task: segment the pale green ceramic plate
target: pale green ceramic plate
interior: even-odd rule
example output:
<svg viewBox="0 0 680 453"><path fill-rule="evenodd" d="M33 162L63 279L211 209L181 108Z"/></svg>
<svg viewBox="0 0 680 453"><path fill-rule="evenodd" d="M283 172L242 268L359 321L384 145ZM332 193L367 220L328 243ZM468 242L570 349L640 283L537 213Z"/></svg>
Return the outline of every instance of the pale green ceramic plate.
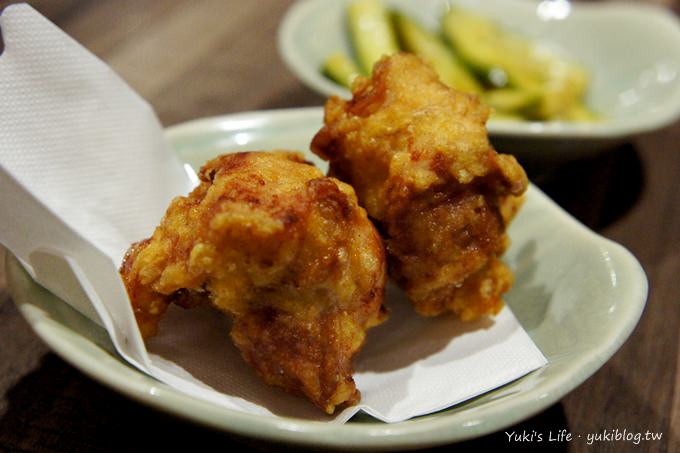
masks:
<svg viewBox="0 0 680 453"><path fill-rule="evenodd" d="M641 316L647 294L647 280L637 260L622 247L595 234L570 217L535 187L530 187L524 208L511 226L512 246L506 257L516 275L516 283L507 299L517 317L550 362L547 366L517 381L468 402L435 414L396 424L383 424L363 417L340 426L289 418L259 417L225 409L204 401L193 399L131 368L116 356L105 332L32 281L15 259L10 257L7 264L8 283L12 297L34 330L56 353L93 378L143 403L216 428L258 438L312 446L372 450L422 447L467 439L502 429L531 416L556 402L597 370L625 341ZM305 150L322 120L322 110L313 108L250 113L199 120L171 128L167 134L181 158L193 165L201 165L208 157L230 150L283 148Z"/></svg>
<svg viewBox="0 0 680 453"><path fill-rule="evenodd" d="M605 117L602 121L593 123L547 122L489 121L489 131L497 147L526 159L539 160L568 160L604 149L633 135L660 128L671 123L680 116L680 21L669 11L655 6L629 2L600 2L596 4L558 0L537 1L533 0L380 0L385 4L409 15L434 30L439 29L439 21L447 6L453 4L489 17L504 27L581 63L592 76L586 103ZM322 76L320 71L324 58L338 50L351 51L345 24L345 7L351 0L299 0L290 8L279 29L279 52L289 68L302 82L324 95L336 94L348 98L349 91Z"/></svg>

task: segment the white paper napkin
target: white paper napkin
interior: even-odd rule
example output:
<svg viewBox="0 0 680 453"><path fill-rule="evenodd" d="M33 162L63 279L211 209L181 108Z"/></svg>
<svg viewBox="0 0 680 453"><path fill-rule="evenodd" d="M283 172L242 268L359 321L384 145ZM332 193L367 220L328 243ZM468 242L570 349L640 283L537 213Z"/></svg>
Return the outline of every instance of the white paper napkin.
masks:
<svg viewBox="0 0 680 453"><path fill-rule="evenodd" d="M188 193L194 185L193 173L170 152L158 120L149 105L130 89L111 69L27 5L6 7L0 19L5 46L0 62L0 241L17 256L36 280L107 330L119 354L134 366L181 391L228 408L266 416L292 416L342 423L361 410L389 423L440 410L503 385L547 363L507 307L495 319L463 324L449 316L432 319L418 317L398 289L389 287L387 305L393 311L387 323L370 331L366 346L357 359L355 380L362 393L361 405L347 409L333 417L326 416L305 400L266 386L244 362L228 339L229 319L209 309L181 310L172 308L161 325L160 334L149 342L148 351L142 340L117 269L129 244L150 236L172 197Z"/></svg>

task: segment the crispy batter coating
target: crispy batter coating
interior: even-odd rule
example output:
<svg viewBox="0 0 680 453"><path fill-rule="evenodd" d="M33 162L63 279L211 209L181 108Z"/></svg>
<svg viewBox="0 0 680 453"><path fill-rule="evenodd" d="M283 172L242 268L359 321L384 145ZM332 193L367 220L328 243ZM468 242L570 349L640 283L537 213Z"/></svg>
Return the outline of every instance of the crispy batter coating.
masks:
<svg viewBox="0 0 680 453"><path fill-rule="evenodd" d="M440 83L434 71L415 55L397 54L383 59L374 66L373 79L359 78L354 82L352 99L348 101L333 96L326 102L324 125L312 140L312 151L330 162L330 174L352 185L357 192L361 204L378 224L386 240L390 274L406 292L420 314L431 316L451 310L466 321L498 312L502 306L501 296L512 286L512 273L498 258L508 245L505 227L519 207L522 195L528 184L525 172L512 156L497 153L490 144L485 126L489 111L476 97L451 89Z"/></svg>
<svg viewBox="0 0 680 453"><path fill-rule="evenodd" d="M188 196L174 199L152 237L133 245L126 256L121 270L143 337L148 338L156 333L160 319L171 302L188 308L207 302L233 317L231 336L243 357L268 383L306 396L326 413L333 413L337 406L357 403L360 397L352 378L352 359L364 341L366 329L382 322L385 314L382 305L386 275L384 249L380 237L357 200L351 186L325 176L296 153L282 152L269 153L251 152L223 155L206 163L200 172L200 185Z"/></svg>

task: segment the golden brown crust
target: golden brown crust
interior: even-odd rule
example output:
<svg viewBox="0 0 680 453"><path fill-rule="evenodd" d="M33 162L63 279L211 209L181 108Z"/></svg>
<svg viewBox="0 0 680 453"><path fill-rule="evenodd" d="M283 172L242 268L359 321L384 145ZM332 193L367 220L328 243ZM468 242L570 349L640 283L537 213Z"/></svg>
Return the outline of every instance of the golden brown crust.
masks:
<svg viewBox="0 0 680 453"><path fill-rule="evenodd" d="M489 143L485 125L490 110L474 96L453 90L439 82L434 71L417 57L406 53L384 58L375 66L372 79L361 78L354 82L352 99L346 102L334 96L326 103L324 125L312 140L312 151L330 161L330 174L352 185L370 216L377 221L386 240L391 274L406 291L418 311L426 315L435 315L450 310L467 319L497 312L502 305L501 294L509 289L512 279L509 270L497 260L507 246L506 225L519 206L519 201L513 201L524 192L528 183L524 171L512 156L497 153Z"/></svg>
<svg viewBox="0 0 680 453"><path fill-rule="evenodd" d="M199 173L201 183L189 196L175 198L151 238L131 246L121 269L141 331L146 338L153 335L168 303L176 303L188 308L206 302L234 317L231 336L242 355L268 383L306 396L326 412L332 413L338 405L356 403L360 397L352 379L352 359L363 343L366 329L381 322L385 317L382 307L385 279L385 257L381 240L349 186L332 178L324 177L319 170L305 162L300 154L285 152L269 153L252 152L223 155L206 163Z"/></svg>

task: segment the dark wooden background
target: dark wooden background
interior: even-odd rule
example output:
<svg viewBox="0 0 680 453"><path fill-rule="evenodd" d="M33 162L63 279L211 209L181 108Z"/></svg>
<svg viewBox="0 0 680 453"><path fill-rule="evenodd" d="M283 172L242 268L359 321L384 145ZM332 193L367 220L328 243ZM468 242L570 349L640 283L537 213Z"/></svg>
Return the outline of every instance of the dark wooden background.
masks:
<svg viewBox="0 0 680 453"><path fill-rule="evenodd" d="M583 441L549 446L562 451L680 451L680 194L680 122L663 130L637 138L630 143L599 156L550 169L533 169L531 178L560 204L593 229L629 248L641 262L650 280L650 295L645 313L629 340L602 369L553 407L513 428L546 432L563 428L575 433L590 433L612 428L663 433L663 440L636 445L620 442L605 442L589 448ZM206 0L196 1L84 0L29 2L112 67L154 106L164 126L195 118L247 110L322 105L324 99L303 86L284 66L276 51L276 29L290 1L276 0ZM12 303L5 289L4 252L0 247L0 451L61 452L100 451L140 451L155 449L240 447L260 451L293 450L289 447L261 443L193 425L140 405L96 383L57 357L33 334ZM482 447L512 449L503 432L439 450L477 451ZM666 1L666 5L678 11L678 3Z"/></svg>

